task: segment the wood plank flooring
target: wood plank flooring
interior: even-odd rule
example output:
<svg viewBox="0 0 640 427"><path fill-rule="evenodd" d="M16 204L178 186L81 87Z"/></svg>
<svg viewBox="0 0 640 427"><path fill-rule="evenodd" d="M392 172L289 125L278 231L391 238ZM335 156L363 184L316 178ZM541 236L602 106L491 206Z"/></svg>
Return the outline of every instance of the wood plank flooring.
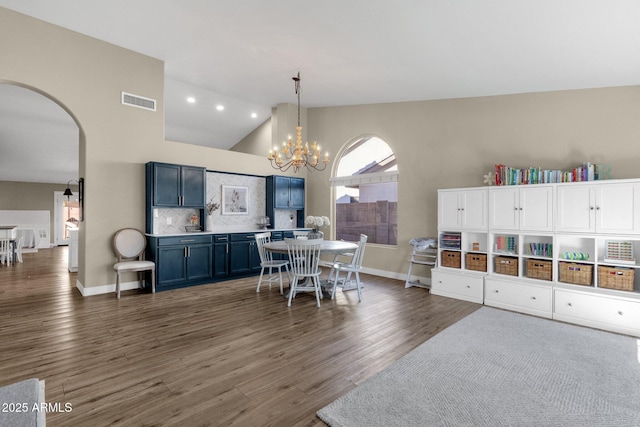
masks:
<svg viewBox="0 0 640 427"><path fill-rule="evenodd" d="M288 309L276 286L255 292L257 277L150 294L127 290L118 301L113 294L83 297L75 287L76 275L68 272L66 246L24 254L24 263L13 266L0 265L0 386L34 377L46 380L46 400L50 403L71 403L72 410L47 413L47 426L324 426L315 415L316 411L377 373L438 332L478 309L481 305L435 296L420 288L405 289L402 281L364 275L363 301L358 304L356 291L338 292L335 301L324 299L319 309L312 294L300 294Z"/></svg>

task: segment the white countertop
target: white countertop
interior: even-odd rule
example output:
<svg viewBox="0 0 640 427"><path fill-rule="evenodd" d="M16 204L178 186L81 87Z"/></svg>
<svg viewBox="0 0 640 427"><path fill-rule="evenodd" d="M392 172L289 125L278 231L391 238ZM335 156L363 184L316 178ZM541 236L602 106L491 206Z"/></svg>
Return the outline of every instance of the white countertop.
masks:
<svg viewBox="0 0 640 427"><path fill-rule="evenodd" d="M169 234L155 234L145 233L146 236L151 237L171 237L182 236L205 235L223 234L242 233L257 233L267 231L273 232L277 232L299 230L310 230L310 228L300 227L302 228L295 228L263 229L259 229L247 227L220 227L219 229L217 228L211 231L189 232Z"/></svg>

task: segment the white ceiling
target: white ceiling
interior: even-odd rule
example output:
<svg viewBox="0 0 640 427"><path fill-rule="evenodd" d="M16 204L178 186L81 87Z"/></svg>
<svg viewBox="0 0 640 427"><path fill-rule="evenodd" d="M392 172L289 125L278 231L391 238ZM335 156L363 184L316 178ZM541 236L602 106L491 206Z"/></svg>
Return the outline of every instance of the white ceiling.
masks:
<svg viewBox="0 0 640 427"><path fill-rule="evenodd" d="M165 115L167 139L228 149L270 116L271 107L284 102L296 103L291 77L300 71L302 75L302 106L311 107L438 99L640 84L640 1L634 0L328 0L309 2L299 0L100 0L0 0L2 6L165 61ZM5 139L5 129L21 121L4 119L6 106L0 106L0 147L3 156L17 144ZM45 140L32 135L23 144L69 144L49 136ZM39 120L40 114L28 113L23 120ZM8 98L0 84L0 105ZM188 95L197 98L195 105L186 103ZM219 103L226 107L222 113L214 109ZM15 129L6 134L17 139ZM252 120L251 111L259 116Z"/></svg>

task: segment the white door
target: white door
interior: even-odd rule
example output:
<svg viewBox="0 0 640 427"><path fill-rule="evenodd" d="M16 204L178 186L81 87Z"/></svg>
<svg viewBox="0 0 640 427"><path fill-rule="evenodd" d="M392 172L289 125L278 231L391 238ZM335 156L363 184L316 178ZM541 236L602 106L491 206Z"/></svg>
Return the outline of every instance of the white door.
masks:
<svg viewBox="0 0 640 427"><path fill-rule="evenodd" d="M479 190L472 190L464 191L461 195L461 224L463 229L468 229L487 230L487 189L481 189Z"/></svg>
<svg viewBox="0 0 640 427"><path fill-rule="evenodd" d="M567 185L559 185L556 189L556 231L579 232L591 232L595 231L595 199L592 185L577 185L569 184Z"/></svg>
<svg viewBox="0 0 640 427"><path fill-rule="evenodd" d="M638 233L638 226L636 218L638 217L638 184L604 184L596 186L596 207L597 231L603 233Z"/></svg>
<svg viewBox="0 0 640 427"><path fill-rule="evenodd" d="M520 189L519 205L520 221L520 230L541 231L553 231L553 188L549 187L533 186L533 187Z"/></svg>
<svg viewBox="0 0 640 427"><path fill-rule="evenodd" d="M438 222L439 228L443 229L456 230L460 229L460 219L459 192L455 191L440 191L438 194Z"/></svg>
<svg viewBox="0 0 640 427"><path fill-rule="evenodd" d="M493 188L489 190L489 207L490 229L516 230L519 228L519 192L518 188L505 188Z"/></svg>

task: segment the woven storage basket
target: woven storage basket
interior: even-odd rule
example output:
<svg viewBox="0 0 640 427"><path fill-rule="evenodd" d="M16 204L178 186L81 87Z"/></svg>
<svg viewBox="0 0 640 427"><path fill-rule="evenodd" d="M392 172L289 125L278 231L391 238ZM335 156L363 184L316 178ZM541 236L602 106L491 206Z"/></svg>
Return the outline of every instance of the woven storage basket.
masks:
<svg viewBox="0 0 640 427"><path fill-rule="evenodd" d="M582 264L563 262L559 262L559 280L562 282L581 285L591 286L593 273L593 265Z"/></svg>
<svg viewBox="0 0 640 427"><path fill-rule="evenodd" d="M454 251L442 251L441 258L442 266L446 267L455 268L461 268L461 253Z"/></svg>
<svg viewBox="0 0 640 427"><path fill-rule="evenodd" d="M487 254L467 253L466 256L466 269L471 270L475 270L485 272L487 271Z"/></svg>
<svg viewBox="0 0 640 427"><path fill-rule="evenodd" d="M634 269L628 268L620 268L605 266L598 266L598 286L604 288L631 291L634 289Z"/></svg>
<svg viewBox="0 0 640 427"><path fill-rule="evenodd" d="M550 281L552 278L552 262L547 260L531 259L527 259L527 277L537 279L545 280Z"/></svg>
<svg viewBox="0 0 640 427"><path fill-rule="evenodd" d="M518 275L518 259L513 257L495 256L495 273L516 276Z"/></svg>

